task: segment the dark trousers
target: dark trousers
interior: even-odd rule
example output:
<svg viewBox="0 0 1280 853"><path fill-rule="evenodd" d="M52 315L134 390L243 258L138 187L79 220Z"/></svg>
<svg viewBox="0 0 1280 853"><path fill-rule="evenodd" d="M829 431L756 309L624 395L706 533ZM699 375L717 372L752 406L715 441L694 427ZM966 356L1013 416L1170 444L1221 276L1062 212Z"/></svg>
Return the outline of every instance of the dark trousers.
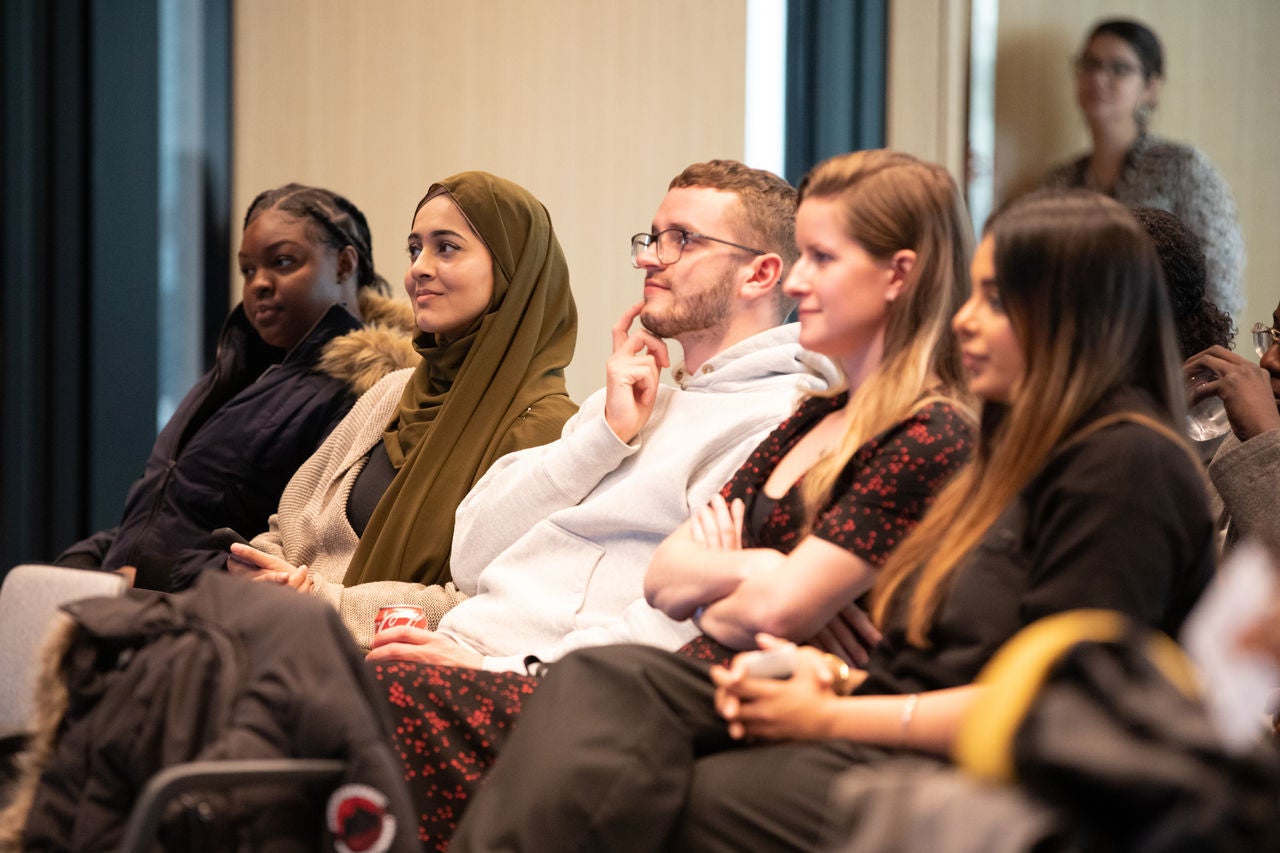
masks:
<svg viewBox="0 0 1280 853"><path fill-rule="evenodd" d="M578 651L552 666L546 679L526 705L518 725L454 837L451 849L459 851L500 851L813 850L822 843L829 786L836 775L854 763L881 758L887 753L843 741L747 746L731 739L713 706L713 689L705 664L644 646L616 646Z"/></svg>

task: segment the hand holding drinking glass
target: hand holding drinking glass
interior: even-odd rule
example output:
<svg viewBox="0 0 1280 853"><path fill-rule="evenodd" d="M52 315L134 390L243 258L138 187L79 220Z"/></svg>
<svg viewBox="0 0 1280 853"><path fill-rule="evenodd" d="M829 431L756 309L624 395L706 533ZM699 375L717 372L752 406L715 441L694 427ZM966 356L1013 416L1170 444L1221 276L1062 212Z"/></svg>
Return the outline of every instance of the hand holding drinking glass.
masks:
<svg viewBox="0 0 1280 853"><path fill-rule="evenodd" d="M1271 373L1243 357L1220 346L1214 346L1188 359L1183 368L1184 376L1189 382L1189 402L1192 408L1206 399L1218 399L1222 405L1230 427L1241 442L1270 430L1280 428L1280 417ZM1264 329L1264 334L1270 335L1270 330Z"/></svg>
<svg viewBox="0 0 1280 853"><path fill-rule="evenodd" d="M1193 441L1208 441L1219 437L1227 432L1231 426L1223 401L1208 386L1218 378L1213 372L1203 367L1188 375L1184 364L1184 375L1187 383L1188 403L1186 432Z"/></svg>

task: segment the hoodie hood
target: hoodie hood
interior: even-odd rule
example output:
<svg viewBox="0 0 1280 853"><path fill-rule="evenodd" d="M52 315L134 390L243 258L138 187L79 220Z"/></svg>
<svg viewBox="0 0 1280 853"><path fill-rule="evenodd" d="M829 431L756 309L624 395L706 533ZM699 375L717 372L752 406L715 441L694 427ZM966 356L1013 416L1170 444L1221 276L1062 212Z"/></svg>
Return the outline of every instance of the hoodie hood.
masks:
<svg viewBox="0 0 1280 853"><path fill-rule="evenodd" d="M784 376L793 381L797 375L805 376L796 389L801 392L818 392L837 387L843 380L835 365L827 357L806 350L798 344L799 323L789 323L756 334L718 353L702 365L696 373L687 373L682 363L671 372L676 382L684 391L725 393L745 388L757 389L762 378L771 375Z"/></svg>

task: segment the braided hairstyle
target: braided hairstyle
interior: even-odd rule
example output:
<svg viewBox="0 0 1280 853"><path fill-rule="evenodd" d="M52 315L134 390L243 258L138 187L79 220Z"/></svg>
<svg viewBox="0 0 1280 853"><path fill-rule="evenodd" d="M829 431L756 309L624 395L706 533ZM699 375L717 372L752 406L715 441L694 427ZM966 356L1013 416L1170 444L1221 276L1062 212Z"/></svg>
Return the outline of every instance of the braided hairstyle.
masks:
<svg viewBox="0 0 1280 853"><path fill-rule="evenodd" d="M264 191L255 198L246 212L243 227L247 228L257 217L267 210L276 209L306 222L309 237L340 252L347 245L354 247L357 257L356 275L358 288L372 287L378 294L389 295L391 291L387 281L374 270L371 233L365 215L344 196L326 189L295 183L290 183L278 188Z"/></svg>

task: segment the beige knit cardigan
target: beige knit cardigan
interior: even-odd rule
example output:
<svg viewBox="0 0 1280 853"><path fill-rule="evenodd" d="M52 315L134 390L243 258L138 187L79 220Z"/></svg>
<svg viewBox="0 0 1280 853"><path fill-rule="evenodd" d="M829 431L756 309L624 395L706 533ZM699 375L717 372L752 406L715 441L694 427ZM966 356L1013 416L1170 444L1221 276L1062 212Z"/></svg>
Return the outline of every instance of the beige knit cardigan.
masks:
<svg viewBox="0 0 1280 853"><path fill-rule="evenodd" d="M353 485L370 452L381 439L386 425L395 417L402 392L414 369L408 368L390 373L359 398L355 406L310 459L297 471L283 493L277 513L270 517L268 531L252 539L252 546L296 565L307 565L313 593L327 600L339 611L349 631L363 649L368 649L373 635L373 624L378 609L388 604L414 604L424 607L432 631L447 610L467 597L451 582L441 587L394 581L371 582L348 588L341 583L359 541L347 518L347 503Z"/></svg>

